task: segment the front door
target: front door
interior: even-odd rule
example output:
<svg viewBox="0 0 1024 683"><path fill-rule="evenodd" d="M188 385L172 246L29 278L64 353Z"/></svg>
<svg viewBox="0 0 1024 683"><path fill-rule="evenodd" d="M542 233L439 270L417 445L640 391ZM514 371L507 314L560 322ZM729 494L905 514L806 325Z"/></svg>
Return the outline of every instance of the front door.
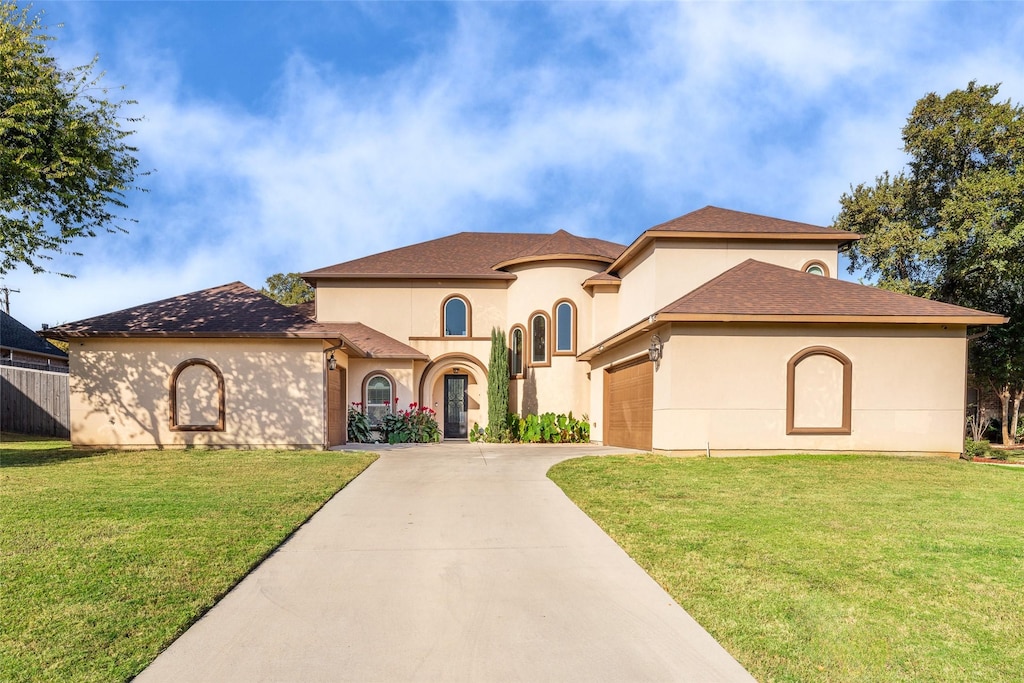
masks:
<svg viewBox="0 0 1024 683"><path fill-rule="evenodd" d="M468 437L467 393L468 379L467 375L444 375L444 439L463 439Z"/></svg>

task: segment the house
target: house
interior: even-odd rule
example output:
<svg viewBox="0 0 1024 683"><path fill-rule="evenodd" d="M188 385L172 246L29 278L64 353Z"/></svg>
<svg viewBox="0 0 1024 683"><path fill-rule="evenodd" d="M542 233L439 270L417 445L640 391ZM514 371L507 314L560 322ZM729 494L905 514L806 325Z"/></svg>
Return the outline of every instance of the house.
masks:
<svg viewBox="0 0 1024 683"><path fill-rule="evenodd" d="M68 364L68 356L65 352L34 332L4 311L0 311L0 364L11 366L60 372L67 372Z"/></svg>
<svg viewBox="0 0 1024 683"><path fill-rule="evenodd" d="M552 411L589 416L595 441L673 454L862 451L958 453L962 450L967 327L1004 323L1000 316L837 280L838 254L857 234L709 206L645 230L629 246L571 234L459 233L303 273L316 291L315 303L307 308L281 306L243 284L233 283L53 328L46 334L71 342L72 441L81 446L165 446L326 447L345 441L346 407L355 402L373 419L412 403L435 408L446 439L464 439L472 423L487 423L487 367L492 327L506 333L511 353L510 409L522 414Z"/></svg>

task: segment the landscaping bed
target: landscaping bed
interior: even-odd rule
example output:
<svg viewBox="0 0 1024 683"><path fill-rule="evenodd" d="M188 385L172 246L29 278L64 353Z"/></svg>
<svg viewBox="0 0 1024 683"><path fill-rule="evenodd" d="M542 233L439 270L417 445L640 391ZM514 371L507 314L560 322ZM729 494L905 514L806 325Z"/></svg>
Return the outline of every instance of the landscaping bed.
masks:
<svg viewBox="0 0 1024 683"><path fill-rule="evenodd" d="M75 451L65 441L13 441L5 434L0 442L0 598L4 624L0 634L0 679L7 681L126 681L141 671L148 663L338 491L377 458L371 454L354 452L210 450L109 452Z"/></svg>
<svg viewBox="0 0 1024 683"><path fill-rule="evenodd" d="M871 456L791 456L725 459L682 459L645 455L574 459L555 466L549 476L760 681L1019 681L1024 667L1024 612L1020 606L1020 586L1024 584L1024 473L1019 468L973 467L960 460Z"/></svg>

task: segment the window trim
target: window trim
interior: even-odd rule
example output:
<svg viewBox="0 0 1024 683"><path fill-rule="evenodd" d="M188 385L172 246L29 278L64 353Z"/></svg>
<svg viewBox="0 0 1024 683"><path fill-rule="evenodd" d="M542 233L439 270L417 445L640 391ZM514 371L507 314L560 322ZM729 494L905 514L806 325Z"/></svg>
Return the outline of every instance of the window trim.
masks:
<svg viewBox="0 0 1024 683"><path fill-rule="evenodd" d="M786 435L849 435L852 431L852 373L853 365L850 359L838 350L824 346L813 346L801 350L790 359L787 364ZM796 366L805 359L817 355L829 356L843 365L842 425L838 427L794 427L795 416L794 412L795 404L795 376Z"/></svg>
<svg viewBox="0 0 1024 683"><path fill-rule="evenodd" d="M510 360L509 367L511 379L524 379L527 366L527 355L525 346L528 335L525 326L517 323L510 328L509 333L509 346ZM520 348L520 372L516 374L513 370L512 358L514 357L512 340L516 331L521 333L523 339Z"/></svg>
<svg viewBox="0 0 1024 683"><path fill-rule="evenodd" d="M377 377L381 377L385 379L390 383L391 389L391 397L388 407L388 414L395 414L396 400L398 397L398 385L394 378L387 372L383 370L373 370L366 375L363 379L361 393L363 414L368 416L368 386L371 380ZM379 425L370 425L375 428Z"/></svg>
<svg viewBox="0 0 1024 683"><path fill-rule="evenodd" d="M555 302L552 311L552 319L555 323L556 327L552 336L555 342L551 356L575 356L577 345L577 308L574 301L568 298L564 298ZM570 348L566 350L558 350L558 309L563 304L568 304L570 308Z"/></svg>
<svg viewBox="0 0 1024 683"><path fill-rule="evenodd" d="M209 360L198 358L192 358L181 362L175 368L170 376L169 405L169 422L170 430L176 432L206 432L225 431L225 384L223 375L219 368ZM181 373L188 368L199 365L209 368L214 374L217 380L218 390L218 419L215 425L180 424L178 418L177 384Z"/></svg>
<svg viewBox="0 0 1024 683"><path fill-rule="evenodd" d="M447 296L441 303L440 316L440 334L442 338L447 338L467 339L472 337L472 307L467 297L458 293ZM466 308L466 334L462 335L451 335L446 333L446 308L449 302L454 299L458 299L462 301Z"/></svg>
<svg viewBox="0 0 1024 683"><path fill-rule="evenodd" d="M821 260L815 259L809 261L804 264L801 270L806 273L811 274L814 273L809 273L809 269L815 266L819 267L823 270L822 276L827 278L831 277L829 266Z"/></svg>
<svg viewBox="0 0 1024 683"><path fill-rule="evenodd" d="M528 367L550 367L552 358L551 349L551 320L549 315L546 311L538 310L530 314L529 319L529 335L530 350L528 356L529 360ZM545 356L543 361L538 362L534 360L533 346L534 334L534 322L537 316L542 316L545 321Z"/></svg>

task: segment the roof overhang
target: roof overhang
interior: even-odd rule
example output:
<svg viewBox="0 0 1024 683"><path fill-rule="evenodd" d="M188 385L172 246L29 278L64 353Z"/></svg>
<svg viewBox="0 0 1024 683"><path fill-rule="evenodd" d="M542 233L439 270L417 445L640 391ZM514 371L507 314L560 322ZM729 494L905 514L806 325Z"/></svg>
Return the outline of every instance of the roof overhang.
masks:
<svg viewBox="0 0 1024 683"><path fill-rule="evenodd" d="M332 273L328 274L318 273L303 273L299 276L308 283L312 285L318 280L391 280L395 281L418 280L456 281L516 280L517 276L511 273L499 271L485 273L463 274L439 273Z"/></svg>
<svg viewBox="0 0 1024 683"><path fill-rule="evenodd" d="M854 233L841 234L833 232L816 233L812 232L748 232L648 230L635 239L608 268L608 272L617 272L634 258L649 244L657 239L694 240L791 241L830 242L842 246L862 238L861 234Z"/></svg>
<svg viewBox="0 0 1024 683"><path fill-rule="evenodd" d="M596 262L606 264L612 263L614 259L606 256L563 253L557 253L553 254L549 254L525 256L518 257L501 262L495 265L493 269L497 270L515 265L537 262L552 261L575 261Z"/></svg>
<svg viewBox="0 0 1024 683"><path fill-rule="evenodd" d="M1001 316L993 315L939 316L834 315L773 315L660 313L651 316L611 336L577 355L577 360L587 361L664 323L695 323L832 324L915 325L927 324L938 325L989 325L1007 323L1009 319Z"/></svg>

